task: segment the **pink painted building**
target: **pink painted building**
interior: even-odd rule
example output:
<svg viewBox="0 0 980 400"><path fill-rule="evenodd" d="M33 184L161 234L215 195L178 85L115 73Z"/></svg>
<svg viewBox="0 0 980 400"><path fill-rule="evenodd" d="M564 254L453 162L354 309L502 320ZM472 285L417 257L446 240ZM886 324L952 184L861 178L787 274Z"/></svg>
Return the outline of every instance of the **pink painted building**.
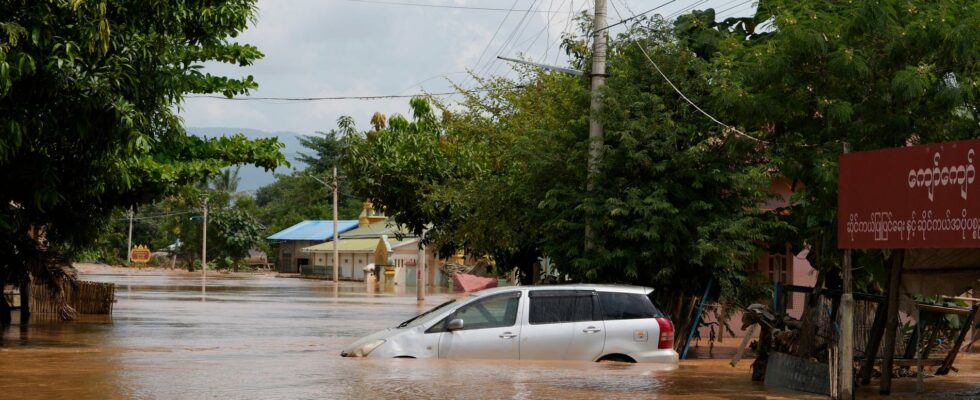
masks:
<svg viewBox="0 0 980 400"><path fill-rule="evenodd" d="M771 281L789 285L806 286L815 286L817 272L806 259L809 250L794 254L791 248L787 243L784 252L778 253L765 252L758 258L757 270ZM792 194L792 182L787 178L782 177L774 180L769 190L778 196L768 201L761 209L774 212L789 205L789 200ZM785 307L787 314L795 318L800 318L803 312L805 297L804 293L791 293L779 298L786 303L780 307ZM745 332L741 328L741 312L737 311L728 319L730 327L734 330L737 336L743 336ZM709 328L701 327L700 333L703 340L707 340L709 336ZM713 313L707 313L703 318L708 322L716 322ZM771 299L759 299L760 303L771 305Z"/></svg>

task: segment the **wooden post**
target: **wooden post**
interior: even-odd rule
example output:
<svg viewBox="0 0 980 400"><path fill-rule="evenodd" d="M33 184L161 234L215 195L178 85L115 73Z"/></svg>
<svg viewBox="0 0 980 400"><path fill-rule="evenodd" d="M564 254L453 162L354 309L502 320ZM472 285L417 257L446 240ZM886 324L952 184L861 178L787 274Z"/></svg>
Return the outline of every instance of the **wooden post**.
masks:
<svg viewBox="0 0 980 400"><path fill-rule="evenodd" d="M936 375L946 375L952 367L952 365L960 349L967 334L974 323L973 322L977 313L978 307L975 303L972 307L970 312L958 335L953 344L952 348L945 359L943 363L936 371Z"/></svg>
<svg viewBox="0 0 980 400"><path fill-rule="evenodd" d="M853 399L853 353L854 347L853 338L854 302L851 285L851 269L852 251L848 249L843 252L842 274L843 282L843 293L841 297L839 316L840 336L838 342L838 349L837 354L839 358L836 363L838 369L837 376L840 381L837 386L838 392L832 393L832 397L839 399Z"/></svg>
<svg viewBox="0 0 980 400"><path fill-rule="evenodd" d="M883 395L890 395L891 389L891 377L893 366L898 319L899 294L902 271L904 260L904 250L896 250L890 275L889 289L887 295L888 303L884 336L884 341L882 371L879 393Z"/></svg>
<svg viewBox="0 0 980 400"><path fill-rule="evenodd" d="M873 373L875 361L876 360L884 331L888 306L886 297L885 301L878 303L875 312L875 318L870 331L865 353L865 358L860 372L861 378L861 384L866 385L870 384L870 380ZM886 269L886 281L890 282L891 264L895 262L896 253L893 253L892 256L887 258L886 264L890 267Z"/></svg>
<svg viewBox="0 0 980 400"><path fill-rule="evenodd" d="M26 325L29 321L31 312L30 303L30 282L29 278L21 282L20 289L20 321L21 325Z"/></svg>
<svg viewBox="0 0 980 400"><path fill-rule="evenodd" d="M917 370L916 385L916 393L922 393L923 389L923 381L924 377L923 362L924 351L919 347L920 340L915 340L913 344L916 351L915 353ZM922 314L918 307L916 309L916 324L915 328L916 332L915 336L918 339L922 337Z"/></svg>
<svg viewBox="0 0 980 400"><path fill-rule="evenodd" d="M755 333L756 328L758 327L758 324L754 324L749 327L747 332L741 343L738 348L737 352L729 364L734 368L744 355L745 350Z"/></svg>
<svg viewBox="0 0 980 400"><path fill-rule="evenodd" d="M853 330L854 304L851 279L852 259L852 250L846 248L843 252L841 269L842 275L842 292L839 313L839 323L840 331L837 346L835 365L837 369L836 377L840 380L835 387L837 391L831 391L831 397L837 399L853 399ZM848 142L842 142L842 154L849 153L849 146Z"/></svg>

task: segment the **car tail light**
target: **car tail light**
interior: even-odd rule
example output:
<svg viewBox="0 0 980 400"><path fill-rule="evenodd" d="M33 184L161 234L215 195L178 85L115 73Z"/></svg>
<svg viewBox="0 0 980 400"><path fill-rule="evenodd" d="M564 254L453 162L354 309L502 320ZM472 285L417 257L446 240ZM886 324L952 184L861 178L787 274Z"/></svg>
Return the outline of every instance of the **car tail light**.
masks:
<svg viewBox="0 0 980 400"><path fill-rule="evenodd" d="M673 348L674 329L672 324L670 320L666 318L656 318L659 325L659 336L658 349L664 349Z"/></svg>

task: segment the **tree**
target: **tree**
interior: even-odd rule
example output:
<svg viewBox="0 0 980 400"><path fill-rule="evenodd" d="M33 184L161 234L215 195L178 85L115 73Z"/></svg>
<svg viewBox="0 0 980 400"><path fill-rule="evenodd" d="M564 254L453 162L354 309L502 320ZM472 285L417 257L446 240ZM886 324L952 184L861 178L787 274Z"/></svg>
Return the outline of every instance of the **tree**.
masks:
<svg viewBox="0 0 980 400"><path fill-rule="evenodd" d="M348 170L359 174L357 192L376 200L395 220L419 232L423 227L433 232L430 241L493 256L500 263L528 271L538 257L550 256L562 273L577 281L635 283L659 287L664 297L699 294L711 278L719 289L711 297L744 302L759 296L752 279L758 255L776 231L787 227L759 208L768 198L767 188L772 179L760 144L734 135L680 101L676 93L661 78L632 38L636 38L648 54L698 103L712 92L706 73L709 63L696 57L673 34L673 28L661 20L645 21L611 42L603 119L607 134L605 155L593 192L586 191L588 83L585 79L525 69L519 81L485 80L487 95L470 95L457 112L446 112L439 123L427 105L413 100L413 121L392 117L391 127L370 131L352 138ZM596 222L596 244L591 254L584 254L583 228L586 218ZM588 65L583 43L569 43L575 65Z"/></svg>
<svg viewBox="0 0 980 400"><path fill-rule="evenodd" d="M775 232L786 227L759 209L769 196L766 191L772 179L759 144L718 126L681 99L652 66L651 59L696 103L703 103L711 92L712 84L705 74L708 64L698 58L674 36L672 27L663 20L642 20L610 42L602 119L606 133L606 150L592 194L584 190L585 139L556 141L552 152L567 155L569 173L577 175L577 180L560 180L550 188L540 206L550 214L543 219L543 251L554 259L560 270L578 280L605 282L630 282L658 287L665 301L681 295L699 295L710 279L719 289L710 296L737 303L750 301L760 294L753 278L757 257ZM583 253L582 227L586 218L595 222L595 248L588 254Z"/></svg>
<svg viewBox="0 0 980 400"><path fill-rule="evenodd" d="M206 139L187 135L174 111L187 93L243 94L257 87L251 76L235 79L200 72L202 63L210 61L247 65L263 55L255 47L230 41L253 19L255 0L163 3L127 0L99 1L45 1L1 0L0 5L0 123L0 178L6 186L0 197L0 280L25 281L29 276L51 284L72 279L66 268L44 268L57 253L69 256L91 244L101 223L116 209L150 203L234 164L254 164L271 170L285 161L276 139L247 140L243 135Z"/></svg>
<svg viewBox="0 0 980 400"><path fill-rule="evenodd" d="M215 247L219 249L219 254L224 253L230 259L232 269L237 270L243 259L248 257L250 251L258 246L263 239L261 225L245 210L236 207L218 210L214 214L213 220L218 240Z"/></svg>
<svg viewBox="0 0 980 400"><path fill-rule="evenodd" d="M428 242L441 242L444 251L451 251L455 246L451 243L452 233L460 220L459 198L437 195L446 186L470 179L476 171L472 147L454 145L456 138L447 134L428 98L416 97L409 102L413 113L411 121L397 114L387 119L387 123L376 115L373 130L361 133L355 132L351 120L341 119L342 127L346 132L347 155L341 160L354 192L362 198L370 199L391 218Z"/></svg>
<svg viewBox="0 0 980 400"><path fill-rule="evenodd" d="M844 142L857 151L979 137L977 100L980 47L977 38L980 4L972 2L899 1L895 0L842 2L762 0L754 17L716 21L714 11L696 12L677 21L678 32L699 57L711 63L712 108L728 111L730 118L763 134L774 168L794 181L796 191L791 209L787 210L788 221L797 228L792 239L800 246L811 246L810 261L837 287L840 258L836 245L837 158ZM871 289L875 283L868 271L877 271L879 283L888 252L870 251L860 255L868 268L856 271L856 283Z"/></svg>
<svg viewBox="0 0 980 400"><path fill-rule="evenodd" d="M345 176L344 169L339 160L346 150L338 132L333 130L328 132L318 132L314 135L300 137L301 144L310 151L301 153L298 160L307 166L303 169L289 174L277 175L274 183L259 188L255 194L255 207L254 214L260 223L265 226L267 234L272 234L307 219L332 219L332 195L329 189L317 179L324 181L331 179L332 169L335 165L339 167L338 172L340 179L338 202L339 206L338 214L340 219L355 219L359 214L363 200L354 196L351 187L351 177Z"/></svg>

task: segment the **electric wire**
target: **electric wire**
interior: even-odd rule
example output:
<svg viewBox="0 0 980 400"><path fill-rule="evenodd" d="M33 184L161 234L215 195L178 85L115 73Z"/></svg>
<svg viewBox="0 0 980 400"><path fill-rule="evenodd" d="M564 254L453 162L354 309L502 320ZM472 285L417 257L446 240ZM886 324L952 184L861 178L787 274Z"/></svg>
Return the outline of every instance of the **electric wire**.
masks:
<svg viewBox="0 0 980 400"><path fill-rule="evenodd" d="M689 5L684 7L679 10L672 13L665 18L671 20L685 14L689 11L707 2L709 0L699 0Z"/></svg>
<svg viewBox="0 0 980 400"><path fill-rule="evenodd" d="M576 15L580 15L584 10L586 10L590 0L583 0L582 6L579 6L575 12L570 14L566 22L565 28L562 31L566 33L570 31L572 23ZM560 36L554 39L549 45L549 47L554 47L560 41L564 38ZM557 64L561 52L557 50L553 64ZM574 5L574 0L570 4L570 10Z"/></svg>
<svg viewBox="0 0 980 400"><path fill-rule="evenodd" d="M620 20L612 24L607 25L606 27L597 31L590 33L590 36L595 33L610 29L614 27L625 23L659 9L677 1L678 0L670 0L660 5L632 16L624 19L620 16ZM618 11L616 15L619 15Z"/></svg>
<svg viewBox="0 0 980 400"><path fill-rule="evenodd" d="M526 12L518 24L518 25L505 42L501 46L496 53L493 58L490 58L484 73L492 76L496 74L501 65L497 57L505 53L509 48L513 48L520 36L521 38L529 25L530 25L531 19L529 18L531 14L530 12ZM540 8L539 0L533 0L531 5L536 9Z"/></svg>
<svg viewBox="0 0 980 400"><path fill-rule="evenodd" d="M763 140L747 134L730 125L723 123L712 115L708 113L687 97L666 75L654 61L643 46L634 36L631 35L627 38L633 42L658 73L678 95L699 112L717 124L738 135L760 143L769 143ZM612 6L617 15L622 19L618 9L613 1Z"/></svg>
<svg viewBox="0 0 980 400"><path fill-rule="evenodd" d="M214 99L232 101L265 101L302 102L342 100L373 100L388 99L411 98L421 96L450 96L454 95L478 92L485 92L490 89L471 89L446 92L420 93L405 95L372 95L336 96L314 97L233 97L231 98L219 95L193 95L185 96L185 98L202 99ZM512 88L519 88L522 86L516 86Z"/></svg>
<svg viewBox="0 0 980 400"><path fill-rule="evenodd" d="M550 28L554 15L552 15L547 21L544 27L531 39L526 40L516 46L522 46L526 43L530 42L525 49L525 54L530 52L530 50L533 46L544 33L547 32L549 36L546 42L550 42ZM560 3L558 8L561 8L568 0L564 0ZM545 55L543 59L547 59L547 54L548 46L545 49ZM553 6L553 0L552 3L549 7Z"/></svg>
<svg viewBox="0 0 980 400"><path fill-rule="evenodd" d="M473 71L474 75L480 67L482 61L487 52L492 45L495 39L506 22L511 14L509 10L501 21L488 42L481 53L478 59L474 65ZM464 81L461 86L465 86L470 82L473 77L469 75ZM516 7L516 6L520 0L515 0L511 7L512 8Z"/></svg>
<svg viewBox="0 0 980 400"><path fill-rule="evenodd" d="M528 10L525 9L515 9L516 4L510 8L488 7L467 6L457 5L431 4L424 3L402 2L375 0L345 0L349 2L387 5L410 6L429 8L460 9L465 10L511 12L515 11L519 12ZM564 13L561 11L543 11L545 10L538 11L534 11L534 13Z"/></svg>
<svg viewBox="0 0 980 400"><path fill-rule="evenodd" d="M167 213L154 215L140 216L135 216L131 219L136 220L153 219L162 218L179 215L190 214L198 212L197 210L190 210L192 211L187 211ZM116 220L123 221L127 221L130 219L127 217L125 218L120 218Z"/></svg>
<svg viewBox="0 0 980 400"><path fill-rule="evenodd" d="M740 3L725 9L717 12L716 14L719 15L731 10L742 6L746 4L753 2L757 0L747 0Z"/></svg>

